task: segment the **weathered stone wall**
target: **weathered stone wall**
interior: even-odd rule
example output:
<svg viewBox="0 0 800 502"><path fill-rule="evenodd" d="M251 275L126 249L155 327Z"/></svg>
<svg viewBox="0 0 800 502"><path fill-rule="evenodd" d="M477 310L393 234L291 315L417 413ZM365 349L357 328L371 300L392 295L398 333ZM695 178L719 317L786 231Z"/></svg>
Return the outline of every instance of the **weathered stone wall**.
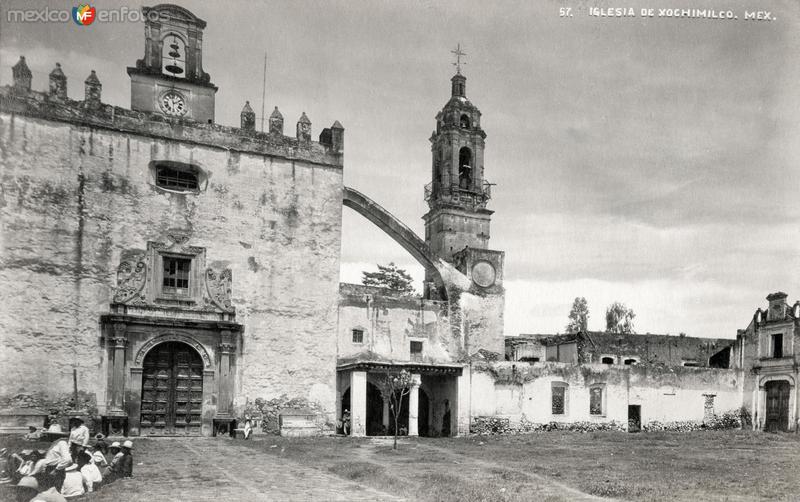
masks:
<svg viewBox="0 0 800 502"><path fill-rule="evenodd" d="M334 410L336 340L330 336L336 329L341 222L342 166L270 154L279 151L250 138L236 137L220 126L194 127L190 124L170 126L158 117L152 125L131 115L124 124L109 114L118 128L80 125L79 121L55 120L13 113L5 105L0 113L0 205L2 217L2 250L0 254L0 347L0 395L26 391L64 392L72 388L72 368L78 369L78 387L97 395L97 403L104 403L107 376L98 319L109 308L121 255L128 249L145 249L148 240L162 240L169 230L187 232L190 245L206 247L208 264L233 269L233 300L238 322L244 325L241 359L237 363L236 402L287 395L320 402L326 410ZM148 165L155 160L173 160L198 166L208 174L208 185L198 194L169 193L155 187ZM325 159L318 144L308 147L320 161Z"/></svg>
<svg viewBox="0 0 800 502"><path fill-rule="evenodd" d="M343 283L340 288L338 343L339 358L346 358L369 353L383 359L397 361L411 361L410 340L423 341L423 354L414 360L420 362L452 362L458 358L460 341L453 338L449 323L447 302L426 300L411 296L390 296L390 292L381 289ZM353 329L363 330L363 343L353 343Z"/></svg>
<svg viewBox="0 0 800 502"><path fill-rule="evenodd" d="M531 363L515 362L475 363L472 369L472 416L499 416L518 423L524 417L527 421L537 423L586 421L591 422L615 422L623 424L628 423L628 405L641 405L642 425L650 422L703 421L706 394L714 394L714 411L718 414L741 408L742 402L739 385L743 374L737 370L680 367L676 368L630 366L616 367L600 364L577 365L549 362ZM551 397L553 383L567 385L565 411L564 415L552 414ZM596 385L603 388L603 414L595 415L590 413L590 388Z"/></svg>

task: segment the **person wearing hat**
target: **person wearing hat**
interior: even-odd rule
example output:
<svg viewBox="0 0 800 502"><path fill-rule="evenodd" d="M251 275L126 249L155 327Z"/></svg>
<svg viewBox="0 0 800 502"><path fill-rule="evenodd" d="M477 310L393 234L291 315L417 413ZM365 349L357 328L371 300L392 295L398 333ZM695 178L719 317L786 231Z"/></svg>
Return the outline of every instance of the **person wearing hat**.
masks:
<svg viewBox="0 0 800 502"><path fill-rule="evenodd" d="M33 476L23 476L15 486L15 500L18 502L28 502L39 493L39 488L38 481Z"/></svg>
<svg viewBox="0 0 800 502"><path fill-rule="evenodd" d="M105 440L105 436L101 433L98 433L95 437L95 442L94 449L99 450L104 454L106 454L108 449L108 445Z"/></svg>
<svg viewBox="0 0 800 502"><path fill-rule="evenodd" d="M109 447L109 452L114 456L103 473L103 477L106 483L112 482L117 476L118 465L123 455L121 451L121 444L115 440Z"/></svg>
<svg viewBox="0 0 800 502"><path fill-rule="evenodd" d="M97 465L94 463L93 458L88 452L84 452L79 458L78 464L80 467L79 469L82 476L86 492L91 493L102 483L103 479L100 471Z"/></svg>
<svg viewBox="0 0 800 502"><path fill-rule="evenodd" d="M67 466L73 463L69 447L65 439L58 439L52 443L50 447L47 451L44 458L38 461L35 465L33 470L30 474L31 476L35 476L41 472L47 467L54 467L58 470L62 470Z"/></svg>
<svg viewBox="0 0 800 502"><path fill-rule="evenodd" d="M78 454L82 453L85 448L89 445L90 433L84 422L80 417L74 419L75 425L72 429L69 436L70 450L73 457L77 457Z"/></svg>
<svg viewBox="0 0 800 502"><path fill-rule="evenodd" d="M85 493L83 476L79 470L79 466L77 463L73 463L65 468L65 475L60 492L66 498L70 498L80 496Z"/></svg>
<svg viewBox="0 0 800 502"><path fill-rule="evenodd" d="M133 461L132 454L133 444L131 440L126 440L122 445L122 451L123 455L119 462L120 470L120 477L132 477L132 471Z"/></svg>

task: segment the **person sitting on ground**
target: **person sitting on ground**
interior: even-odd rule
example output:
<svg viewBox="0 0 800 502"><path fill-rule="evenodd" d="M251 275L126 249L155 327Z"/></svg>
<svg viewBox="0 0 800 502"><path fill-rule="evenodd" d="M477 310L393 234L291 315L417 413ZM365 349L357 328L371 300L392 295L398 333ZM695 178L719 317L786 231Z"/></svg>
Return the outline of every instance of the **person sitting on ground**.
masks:
<svg viewBox="0 0 800 502"><path fill-rule="evenodd" d="M29 474L34 477L49 467L53 467L62 471L67 466L73 463L72 458L68 444L65 439L58 439L52 443L44 458L38 461L35 465L33 471Z"/></svg>
<svg viewBox="0 0 800 502"><path fill-rule="evenodd" d="M108 464L103 473L103 478L107 484L113 482L118 477L119 463L123 456L120 442L114 441L109 447L109 451L112 456L112 460Z"/></svg>
<svg viewBox="0 0 800 502"><path fill-rule="evenodd" d="M92 459L92 463L100 468L109 466L105 456L102 452L98 450L94 450L91 454Z"/></svg>
<svg viewBox="0 0 800 502"><path fill-rule="evenodd" d="M16 502L28 502L39 493L39 486L37 480L31 476L25 476L15 485L15 489L14 493Z"/></svg>
<svg viewBox="0 0 800 502"><path fill-rule="evenodd" d="M70 498L80 496L85 493L83 476L79 470L78 464L74 463L65 468L65 475L60 492L65 498Z"/></svg>
<svg viewBox="0 0 800 502"><path fill-rule="evenodd" d="M133 463L132 453L133 445L132 441L126 440L122 445L122 451L123 455L120 460L119 464L120 468L120 477L132 477Z"/></svg>
<svg viewBox="0 0 800 502"><path fill-rule="evenodd" d="M104 454L106 454L108 449L108 445L105 440L105 436L101 433L98 433L95 437L95 443L94 448L100 451Z"/></svg>
<svg viewBox="0 0 800 502"><path fill-rule="evenodd" d="M94 463L93 458L89 453L85 452L79 457L80 474L81 473L86 492L90 493L100 486L103 479L100 471L97 465Z"/></svg>
<svg viewBox="0 0 800 502"><path fill-rule="evenodd" d="M65 498L53 488L40 492L40 487L36 478L29 476L24 476L15 487L15 497L16 502L66 502Z"/></svg>
<svg viewBox="0 0 800 502"><path fill-rule="evenodd" d="M90 434L88 429L81 418L75 418L74 420L76 424L72 429L70 433L69 440L71 453L73 457L77 457L89 444Z"/></svg>

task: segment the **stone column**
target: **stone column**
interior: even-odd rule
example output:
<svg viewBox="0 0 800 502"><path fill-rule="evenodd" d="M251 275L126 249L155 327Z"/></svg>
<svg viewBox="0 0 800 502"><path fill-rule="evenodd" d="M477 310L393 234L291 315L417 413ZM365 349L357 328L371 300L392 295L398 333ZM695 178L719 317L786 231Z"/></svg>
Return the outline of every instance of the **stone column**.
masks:
<svg viewBox="0 0 800 502"><path fill-rule="evenodd" d="M204 436L211 436L213 432L213 418L216 413L216 407L215 403L219 401L215 391L216 390L215 379L215 371L212 369L205 369L203 372L203 401L201 423L201 434Z"/></svg>
<svg viewBox="0 0 800 502"><path fill-rule="evenodd" d="M451 407L451 412L456 418L456 428L452 429L454 435L465 435L469 434L470 423L471 419L471 401L470 396L471 392L470 385L470 374L471 368L466 366L462 375L457 377L456 386L456 399L453 404L456 408L454 411Z"/></svg>
<svg viewBox="0 0 800 502"><path fill-rule="evenodd" d="M367 373L364 371L351 371L351 378L350 392L351 400L351 436L366 436L366 418L367 396Z"/></svg>
<svg viewBox="0 0 800 502"><path fill-rule="evenodd" d="M143 368L130 368L130 378L127 402L127 406L129 434L135 436L140 434L140 424Z"/></svg>
<svg viewBox="0 0 800 502"><path fill-rule="evenodd" d="M110 394L110 401L108 409L111 414L122 414L124 409L124 389L125 351L127 342L126 327L125 323L115 323L113 326L113 335L111 339L113 346L113 364Z"/></svg>
<svg viewBox="0 0 800 502"><path fill-rule="evenodd" d="M409 397L408 424L408 436L418 436L418 426L419 404L419 390L421 379L419 374L412 374L413 383L410 388Z"/></svg>
<svg viewBox="0 0 800 502"><path fill-rule="evenodd" d="M383 398L382 422L382 424L385 430L388 434L390 422L390 414L389 401L387 398Z"/></svg>
<svg viewBox="0 0 800 502"><path fill-rule="evenodd" d="M219 384L219 397L216 415L230 415L232 412L232 392L233 376L231 372L231 359L234 357L235 345L228 341L224 341L219 346L220 355L219 372L218 380ZM231 332L223 332L223 340L227 340Z"/></svg>

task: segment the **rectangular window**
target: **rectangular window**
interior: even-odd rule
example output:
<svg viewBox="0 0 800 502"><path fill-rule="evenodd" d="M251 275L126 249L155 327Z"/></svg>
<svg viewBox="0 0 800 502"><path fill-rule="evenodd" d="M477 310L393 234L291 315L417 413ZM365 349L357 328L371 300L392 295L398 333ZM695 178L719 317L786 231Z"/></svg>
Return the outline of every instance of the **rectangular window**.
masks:
<svg viewBox="0 0 800 502"><path fill-rule="evenodd" d="M783 358L783 334L773 334L772 337L772 358Z"/></svg>
<svg viewBox="0 0 800 502"><path fill-rule="evenodd" d="M552 389L552 414L557 415L563 415L565 408L565 393L566 387L562 386L553 386Z"/></svg>
<svg viewBox="0 0 800 502"><path fill-rule="evenodd" d="M352 332L352 342L358 344L362 344L363 342L363 330L357 329L353 329Z"/></svg>
<svg viewBox="0 0 800 502"><path fill-rule="evenodd" d="M163 259L163 292L166 294L184 296L189 296L189 276L191 265L191 260L182 258L164 256Z"/></svg>
<svg viewBox="0 0 800 502"><path fill-rule="evenodd" d="M421 341L411 341L410 344L410 352L412 356L417 355L421 355L423 350L423 342Z"/></svg>
<svg viewBox="0 0 800 502"><path fill-rule="evenodd" d="M602 415L602 393L603 389L600 387L594 387L590 389L590 415Z"/></svg>

